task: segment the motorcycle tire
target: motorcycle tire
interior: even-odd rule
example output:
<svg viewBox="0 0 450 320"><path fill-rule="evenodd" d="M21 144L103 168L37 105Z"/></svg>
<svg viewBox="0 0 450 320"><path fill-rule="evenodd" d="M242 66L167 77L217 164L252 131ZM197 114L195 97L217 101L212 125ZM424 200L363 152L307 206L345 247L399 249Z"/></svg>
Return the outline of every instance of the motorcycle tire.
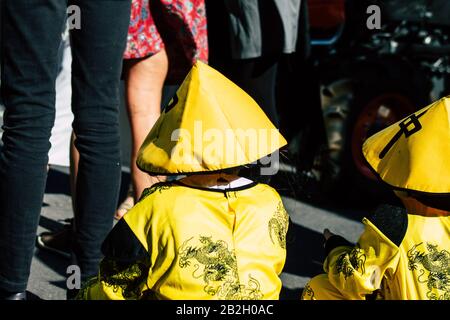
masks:
<svg viewBox="0 0 450 320"><path fill-rule="evenodd" d="M413 85L408 83L378 79L378 81L354 81L359 85L355 86L346 125L344 148L340 164L340 171L339 178L333 186L335 199L346 204L350 203L359 207L373 206L381 202L398 204L398 199L394 196L391 188L376 177L362 155L362 145L367 138L388 126L396 122L429 103L426 90L414 89Z"/></svg>

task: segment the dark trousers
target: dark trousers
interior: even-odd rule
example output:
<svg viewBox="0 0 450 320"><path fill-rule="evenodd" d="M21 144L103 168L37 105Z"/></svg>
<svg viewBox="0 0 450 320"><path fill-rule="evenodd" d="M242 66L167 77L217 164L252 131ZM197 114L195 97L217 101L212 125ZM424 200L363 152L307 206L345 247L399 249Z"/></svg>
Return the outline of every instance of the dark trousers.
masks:
<svg viewBox="0 0 450 320"><path fill-rule="evenodd" d="M232 81L234 82L251 96L256 101L272 122L278 129L279 125L279 117L276 102L276 86L278 62L279 58L275 57L269 58L257 58L251 59L233 60L229 67L229 71L226 72Z"/></svg>
<svg viewBox="0 0 450 320"><path fill-rule="evenodd" d="M12 292L25 291L27 284L46 181L50 133L55 120L55 81L58 69L58 50L66 19L66 8L68 4L76 4L81 10L81 29L71 29L72 63L72 108L75 119L72 125L77 138L76 146L80 153L79 173L77 178L76 195L77 212L75 224L74 257L82 272L82 279L95 274L101 257L101 244L112 226L113 215L116 207L120 180L120 157L118 120L119 82L130 14L130 0L83 0L73 1L57 0L2 0L2 50L1 79L3 101L5 106L3 142L4 146L0 155L0 289Z"/></svg>

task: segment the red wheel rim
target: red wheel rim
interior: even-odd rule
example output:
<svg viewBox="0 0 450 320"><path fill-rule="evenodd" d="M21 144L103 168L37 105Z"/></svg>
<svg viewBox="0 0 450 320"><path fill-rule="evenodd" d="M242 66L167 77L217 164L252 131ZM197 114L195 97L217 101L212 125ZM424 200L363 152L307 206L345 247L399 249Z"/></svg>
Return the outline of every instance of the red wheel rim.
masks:
<svg viewBox="0 0 450 320"><path fill-rule="evenodd" d="M369 101L369 102L362 110L358 117L352 134L351 147L352 157L357 170L364 176L375 181L377 179L367 164L362 153L362 146L365 140L370 136L407 116L416 110L410 100L404 96L398 93L386 93L378 96Z"/></svg>

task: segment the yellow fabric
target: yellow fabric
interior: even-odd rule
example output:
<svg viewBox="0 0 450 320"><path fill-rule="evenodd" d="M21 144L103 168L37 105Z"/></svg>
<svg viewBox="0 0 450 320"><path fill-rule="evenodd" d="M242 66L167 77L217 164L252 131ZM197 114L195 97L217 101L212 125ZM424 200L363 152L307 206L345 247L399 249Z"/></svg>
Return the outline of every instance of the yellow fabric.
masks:
<svg viewBox="0 0 450 320"><path fill-rule="evenodd" d="M376 134L367 140L363 146L363 154L370 165L383 181L394 187L430 193L450 193L450 97L445 97L421 110ZM390 149L386 147L391 140L395 142ZM399 136L398 141L394 139L397 134ZM387 153L383 154L384 148Z"/></svg>
<svg viewBox="0 0 450 320"><path fill-rule="evenodd" d="M177 92L175 97L166 108L143 143L138 154L137 165L144 171L155 174L170 174L215 171L250 164L272 153L288 143L280 134L254 100L241 89L217 71L202 62L198 61L193 67Z"/></svg>
<svg viewBox="0 0 450 320"><path fill-rule="evenodd" d="M302 300L343 300L344 298L337 288L332 285L329 280L327 274L321 274L314 277L306 284L301 297Z"/></svg>
<svg viewBox="0 0 450 320"><path fill-rule="evenodd" d="M314 278L306 285L301 299L364 299L376 291L377 298L392 300L419 300L427 299L450 300L450 217L426 217L418 215L408 214L408 230L399 248L388 239L374 226L368 220L364 220L366 227L364 232L361 236L356 247L338 247L331 251L326 260L324 266L327 275L321 275Z"/></svg>
<svg viewBox="0 0 450 320"><path fill-rule="evenodd" d="M149 194L123 217L141 243L149 251L148 275L138 287L141 292L150 289L154 299L278 299L282 284L278 276L281 272L286 259L286 233L288 226L288 216L276 191L267 185L258 184L242 190L225 193L221 191L207 191L173 184L161 187L153 188ZM115 288L94 278L83 291L83 299L124 299L123 290ZM130 283L144 273L133 267L125 274L117 274L116 278L128 278ZM129 298L140 298L138 294Z"/></svg>
<svg viewBox="0 0 450 320"><path fill-rule="evenodd" d="M90 279L85 283L83 285L76 298L78 300L135 300L153 298L145 295L149 292L145 281L148 270L150 265L148 261L137 261L133 264L124 270L120 268L115 268L117 263L110 259L104 259L100 265L100 271L98 276ZM120 270L114 273L110 272L115 269Z"/></svg>

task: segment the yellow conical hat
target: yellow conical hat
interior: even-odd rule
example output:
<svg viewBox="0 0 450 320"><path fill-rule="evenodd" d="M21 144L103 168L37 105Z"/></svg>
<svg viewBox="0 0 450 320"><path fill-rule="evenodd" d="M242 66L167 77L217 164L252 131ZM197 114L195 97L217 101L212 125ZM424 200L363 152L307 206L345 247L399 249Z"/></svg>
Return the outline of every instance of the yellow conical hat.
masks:
<svg viewBox="0 0 450 320"><path fill-rule="evenodd" d="M370 137L363 145L363 154L371 167L383 181L396 188L436 194L443 194L450 193L450 96L441 99Z"/></svg>
<svg viewBox="0 0 450 320"><path fill-rule="evenodd" d="M145 140L138 153L137 164L140 169L149 173L165 175L185 173L210 172L236 167L252 163L276 151L287 143L254 100L240 88L217 71L202 62L198 61L192 68L173 98L154 126Z"/></svg>

